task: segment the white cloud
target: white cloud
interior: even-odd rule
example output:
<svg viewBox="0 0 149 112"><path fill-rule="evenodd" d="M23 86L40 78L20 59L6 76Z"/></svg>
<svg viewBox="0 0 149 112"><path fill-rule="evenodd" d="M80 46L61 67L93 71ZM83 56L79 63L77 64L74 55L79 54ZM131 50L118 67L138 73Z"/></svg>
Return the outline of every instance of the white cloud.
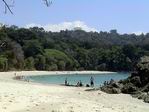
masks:
<svg viewBox="0 0 149 112"><path fill-rule="evenodd" d="M35 27L35 26L39 27L43 27L46 31L58 32L62 30L67 30L65 29L70 30L75 30L73 29L77 27L78 29L78 27L82 29L83 30L88 31L86 32L94 31L98 31L94 28L90 27L83 22L81 21L75 21L73 22L65 22L58 24L46 24L48 25L34 24L34 23L26 25L26 28Z"/></svg>
<svg viewBox="0 0 149 112"><path fill-rule="evenodd" d="M137 35L145 34L147 33L142 31L139 31L135 32L131 32Z"/></svg>

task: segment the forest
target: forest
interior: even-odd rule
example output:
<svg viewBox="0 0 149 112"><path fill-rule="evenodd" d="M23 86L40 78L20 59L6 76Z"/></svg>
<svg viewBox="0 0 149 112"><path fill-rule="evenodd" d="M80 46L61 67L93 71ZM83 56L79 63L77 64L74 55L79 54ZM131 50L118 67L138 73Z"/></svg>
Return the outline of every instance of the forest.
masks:
<svg viewBox="0 0 149 112"><path fill-rule="evenodd" d="M14 25L10 26L0 26L0 71L26 70L44 70L53 71L60 70L58 71L77 70L84 70L117 71L135 71L134 67L141 57L149 55L149 33L145 34L138 35L132 34L119 34L116 30L112 30L108 32L102 32L104 31L96 32L86 32L80 29L71 30L71 31L67 30L58 32L50 32L44 30L43 28L35 27L27 29L25 28L20 28Z"/></svg>

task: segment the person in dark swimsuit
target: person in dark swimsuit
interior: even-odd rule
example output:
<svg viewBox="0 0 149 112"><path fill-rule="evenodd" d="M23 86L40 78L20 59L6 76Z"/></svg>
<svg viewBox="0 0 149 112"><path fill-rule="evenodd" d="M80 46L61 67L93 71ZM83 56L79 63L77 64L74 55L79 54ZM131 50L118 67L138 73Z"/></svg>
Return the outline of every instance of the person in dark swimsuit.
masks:
<svg viewBox="0 0 149 112"><path fill-rule="evenodd" d="M91 87L95 86L94 85L94 79L91 75L90 82Z"/></svg>
<svg viewBox="0 0 149 112"><path fill-rule="evenodd" d="M68 84L67 77L65 80L65 86L69 85Z"/></svg>

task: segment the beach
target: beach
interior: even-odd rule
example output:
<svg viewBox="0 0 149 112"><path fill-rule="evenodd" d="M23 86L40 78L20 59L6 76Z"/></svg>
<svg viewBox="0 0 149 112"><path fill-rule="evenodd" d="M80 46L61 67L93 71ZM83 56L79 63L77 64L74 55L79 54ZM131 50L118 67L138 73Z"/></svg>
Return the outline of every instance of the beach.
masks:
<svg viewBox="0 0 149 112"><path fill-rule="evenodd" d="M0 112L148 112L149 108L149 104L135 98L132 98L132 96L124 94L107 94L98 90L99 91L85 91L85 90L90 88L80 87L68 87L57 85L46 85L30 82L25 82L16 80L12 80L15 75L20 76L41 75L47 75L68 74L90 74L109 73L111 72L89 71L83 71L81 72L77 71L73 72L69 71L65 72L54 71L56 72L38 71L23 71L17 72L13 71L15 72L0 72Z"/></svg>

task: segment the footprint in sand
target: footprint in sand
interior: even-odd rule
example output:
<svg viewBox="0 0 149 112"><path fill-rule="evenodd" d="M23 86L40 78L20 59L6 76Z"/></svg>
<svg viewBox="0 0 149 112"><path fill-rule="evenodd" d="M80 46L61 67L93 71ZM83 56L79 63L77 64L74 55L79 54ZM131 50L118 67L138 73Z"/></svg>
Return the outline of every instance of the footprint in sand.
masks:
<svg viewBox="0 0 149 112"><path fill-rule="evenodd" d="M11 103L14 101L10 100L8 101Z"/></svg>
<svg viewBox="0 0 149 112"><path fill-rule="evenodd" d="M98 95L101 95L101 93L98 93Z"/></svg>
<svg viewBox="0 0 149 112"><path fill-rule="evenodd" d="M8 95L3 96L6 97L8 97Z"/></svg>
<svg viewBox="0 0 149 112"><path fill-rule="evenodd" d="M3 107L3 109L7 109L7 107Z"/></svg>
<svg viewBox="0 0 149 112"><path fill-rule="evenodd" d="M35 104L35 106L40 106L37 104Z"/></svg>
<svg viewBox="0 0 149 112"><path fill-rule="evenodd" d="M32 99L30 102L34 102Z"/></svg>
<svg viewBox="0 0 149 112"><path fill-rule="evenodd" d="M70 110L70 112L75 112L72 110Z"/></svg>
<svg viewBox="0 0 149 112"><path fill-rule="evenodd" d="M36 102L40 104L42 102L38 101L40 102Z"/></svg>
<svg viewBox="0 0 149 112"><path fill-rule="evenodd" d="M41 108L41 110L45 110L45 108Z"/></svg>
<svg viewBox="0 0 149 112"><path fill-rule="evenodd" d="M19 101L15 101L15 103L21 103Z"/></svg>
<svg viewBox="0 0 149 112"><path fill-rule="evenodd" d="M112 110L115 110L113 107Z"/></svg>
<svg viewBox="0 0 149 112"><path fill-rule="evenodd" d="M70 108L71 109L73 109L72 105Z"/></svg>

